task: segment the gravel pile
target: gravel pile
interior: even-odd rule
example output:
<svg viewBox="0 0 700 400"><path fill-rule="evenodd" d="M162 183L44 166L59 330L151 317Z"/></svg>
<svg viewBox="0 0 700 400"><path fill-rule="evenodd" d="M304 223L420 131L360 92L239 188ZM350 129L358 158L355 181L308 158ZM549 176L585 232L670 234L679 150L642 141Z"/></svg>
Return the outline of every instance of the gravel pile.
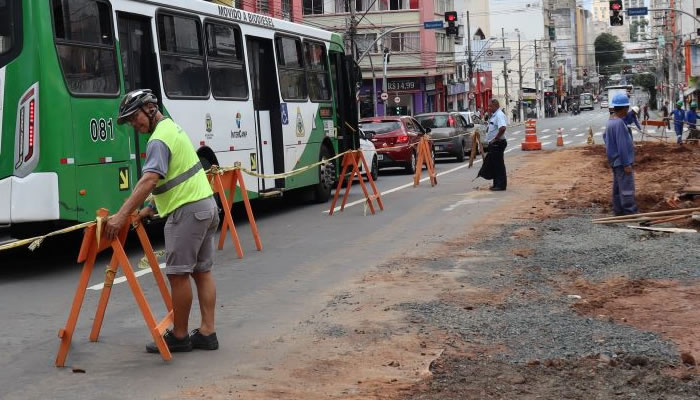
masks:
<svg viewBox="0 0 700 400"><path fill-rule="evenodd" d="M496 355L496 359L518 363L523 363L534 360L579 358L594 355L603 354L613 357L624 354L643 356L652 359L671 361L677 359L677 351L674 345L652 333L639 331L630 327L579 316L569 310L565 303L539 301L526 304L508 304L496 307L485 306L468 310L441 302L433 302L420 304L408 303L398 305L396 309L408 312L411 319L421 319L427 324L449 331L460 336L464 341L482 345L505 344L508 349L508 353Z"/></svg>

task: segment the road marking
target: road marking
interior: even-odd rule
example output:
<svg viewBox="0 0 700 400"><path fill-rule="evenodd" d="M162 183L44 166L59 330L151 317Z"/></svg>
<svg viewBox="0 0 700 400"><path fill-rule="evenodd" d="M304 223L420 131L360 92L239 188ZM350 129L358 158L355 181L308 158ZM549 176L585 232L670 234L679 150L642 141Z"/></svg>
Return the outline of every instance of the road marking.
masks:
<svg viewBox="0 0 700 400"><path fill-rule="evenodd" d="M579 128L575 127L570 129L572 130L570 131L575 131Z"/></svg>
<svg viewBox="0 0 700 400"><path fill-rule="evenodd" d="M545 129L541 131L541 133L545 133L551 130L549 129Z"/></svg>
<svg viewBox="0 0 700 400"><path fill-rule="evenodd" d="M133 274L137 277L152 273L151 267L137 271ZM87 288L89 290L93 290L98 291L104 289L104 282L99 284L94 285ZM113 284L118 284L126 282L126 277L122 276L114 279ZM159 264L160 269L164 269L166 265L164 263Z"/></svg>
<svg viewBox="0 0 700 400"><path fill-rule="evenodd" d="M586 141L582 141L584 142L580 142L580 144L588 144L588 142Z"/></svg>
<svg viewBox="0 0 700 400"><path fill-rule="evenodd" d="M542 145L543 146L553 143L551 142L543 142Z"/></svg>
<svg viewBox="0 0 700 400"><path fill-rule="evenodd" d="M406 184L390 189L380 193L381 196L383 196L405 189L409 187L413 187L413 182L411 182ZM446 171L441 172L436 175L438 177L455 172L468 167L468 163L464 163L464 164ZM363 198L346 204L345 209L356 205L365 203L367 199ZM421 179L420 182L425 182L430 180L430 176ZM483 159L474 160L474 164L481 163ZM334 212L338 212L340 210L340 206L337 206L334 210ZM328 210L324 210L322 213L328 214L330 212ZM510 150L514 150L514 148Z"/></svg>
<svg viewBox="0 0 700 400"><path fill-rule="evenodd" d="M516 147L514 147L510 149L505 151L504 154L515 150L518 148Z"/></svg>
<svg viewBox="0 0 700 400"><path fill-rule="evenodd" d="M458 207L463 205L476 204L482 202L489 202L495 200L492 198L475 199L471 198L473 199L464 199L457 202L443 209L442 211L449 212L454 210ZM479 192L475 192L473 193L480 194Z"/></svg>
<svg viewBox="0 0 700 400"><path fill-rule="evenodd" d="M601 126L601 129L606 129L606 126Z"/></svg>
<svg viewBox="0 0 700 400"><path fill-rule="evenodd" d="M601 136L603 133L604 132L597 132L593 135L597 136Z"/></svg>
<svg viewBox="0 0 700 400"><path fill-rule="evenodd" d="M565 140L564 145L567 145L573 143L573 141L566 141Z"/></svg>
<svg viewBox="0 0 700 400"><path fill-rule="evenodd" d="M574 136L579 137L580 137L584 135L584 133L579 133L581 134L577 134Z"/></svg>
<svg viewBox="0 0 700 400"><path fill-rule="evenodd" d="M522 132L522 131L519 130L511 133L512 135L516 135Z"/></svg>
<svg viewBox="0 0 700 400"><path fill-rule="evenodd" d="M567 134L564 134L560 136L564 137L567 137L569 135Z"/></svg>
<svg viewBox="0 0 700 400"><path fill-rule="evenodd" d="M544 135L546 136L541 136L541 139L546 139L552 136L550 135Z"/></svg>

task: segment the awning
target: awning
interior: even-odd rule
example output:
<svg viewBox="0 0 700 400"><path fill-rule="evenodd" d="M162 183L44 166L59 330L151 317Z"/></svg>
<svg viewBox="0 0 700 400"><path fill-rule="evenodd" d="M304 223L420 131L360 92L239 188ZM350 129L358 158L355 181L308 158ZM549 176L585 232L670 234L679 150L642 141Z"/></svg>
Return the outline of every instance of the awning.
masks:
<svg viewBox="0 0 700 400"><path fill-rule="evenodd" d="M684 92L684 97L686 97L692 95L696 90L696 88L694 87L689 87L691 88L687 88Z"/></svg>

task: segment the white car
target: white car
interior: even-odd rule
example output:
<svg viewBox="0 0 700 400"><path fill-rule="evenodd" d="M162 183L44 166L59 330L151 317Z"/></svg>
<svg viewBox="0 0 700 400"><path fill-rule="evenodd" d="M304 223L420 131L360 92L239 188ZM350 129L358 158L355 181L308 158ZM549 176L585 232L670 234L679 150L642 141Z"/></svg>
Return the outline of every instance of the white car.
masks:
<svg viewBox="0 0 700 400"><path fill-rule="evenodd" d="M600 104L600 108L602 109L606 109L610 106L608 106L608 101L606 100L601 100Z"/></svg>
<svg viewBox="0 0 700 400"><path fill-rule="evenodd" d="M366 133L362 130L360 130L360 148L363 153L365 159L370 166L372 179L376 181L378 178L378 173L379 169L378 164L378 159L376 149L374 144L371 140L372 132L368 132ZM361 173L365 173L361 164L360 167Z"/></svg>

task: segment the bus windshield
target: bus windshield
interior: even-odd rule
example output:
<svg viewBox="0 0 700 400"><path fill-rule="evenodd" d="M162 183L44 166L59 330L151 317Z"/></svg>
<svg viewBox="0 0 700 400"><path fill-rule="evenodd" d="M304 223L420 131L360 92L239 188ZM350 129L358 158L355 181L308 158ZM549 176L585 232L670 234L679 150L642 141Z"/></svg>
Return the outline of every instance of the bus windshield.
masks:
<svg viewBox="0 0 700 400"><path fill-rule="evenodd" d="M21 0L0 0L0 56L7 54L12 50L17 43L18 31L21 18L19 6Z"/></svg>

